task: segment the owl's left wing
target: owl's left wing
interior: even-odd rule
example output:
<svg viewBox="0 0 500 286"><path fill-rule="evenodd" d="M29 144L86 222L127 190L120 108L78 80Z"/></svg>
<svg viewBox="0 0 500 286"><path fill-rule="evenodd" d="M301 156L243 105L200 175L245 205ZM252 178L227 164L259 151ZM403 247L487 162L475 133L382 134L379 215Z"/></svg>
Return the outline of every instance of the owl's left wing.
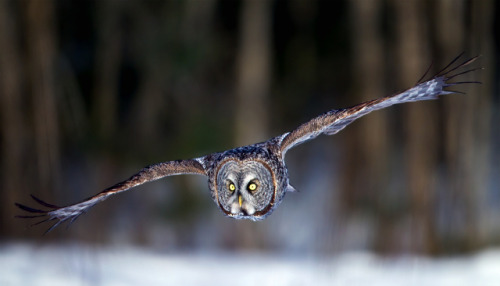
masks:
<svg viewBox="0 0 500 286"><path fill-rule="evenodd" d="M329 135L333 135L340 131L355 120L373 111L388 107L392 105L401 103L436 99L441 95L456 93L461 92L445 90L445 88L453 85L469 83L480 83L478 82L448 82L453 78L479 69L480 68L471 69L455 73L459 69L470 64L478 58L474 57L459 64L455 64L462 55L459 55L441 71L429 80L421 82L421 80L413 87L401 93L395 95L377 99L362 103L349 108L329 111L303 124L291 132L284 134L280 145L282 156L291 148L307 141L313 139L322 134Z"/></svg>
<svg viewBox="0 0 500 286"><path fill-rule="evenodd" d="M32 213L32 215L16 216L22 218L45 218L43 220L34 224L34 225L49 221L57 221L46 231L49 232L63 222L68 221L71 223L87 211L96 204L106 199L111 196L145 183L160 179L167 176L186 174L197 174L206 175L203 164L203 158L198 159L170 161L147 166L127 180L116 184L89 198L79 203L63 207L59 207L45 202L32 195L32 198L39 204L49 210L37 209L16 203L16 206L25 211Z"/></svg>

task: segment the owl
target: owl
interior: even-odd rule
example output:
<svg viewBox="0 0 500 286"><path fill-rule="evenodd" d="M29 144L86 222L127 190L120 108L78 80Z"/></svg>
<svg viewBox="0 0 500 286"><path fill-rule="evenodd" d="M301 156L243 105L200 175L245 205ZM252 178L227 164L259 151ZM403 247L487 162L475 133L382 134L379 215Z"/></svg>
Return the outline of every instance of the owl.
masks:
<svg viewBox="0 0 500 286"><path fill-rule="evenodd" d="M322 135L332 135L337 133L355 120L373 111L401 103L425 100L437 99L441 95L460 93L456 91L446 90L450 86L477 82L450 82L456 77L479 69L463 69L477 59L476 57L459 62L462 53L442 70L428 80L423 80L428 72L411 88L398 94L369 101L348 108L331 110L312 119L293 130L260 143L211 154L193 159L170 161L147 166L125 181L116 184L91 197L73 205L62 207L47 203L32 195L33 199L39 204L41 208L33 208L17 203L17 207L32 214L17 217L26 218L42 218L43 220L33 225L49 221L55 221L47 232L66 221L70 223L99 203L112 196L148 182L175 175L192 174L207 176L211 198L224 215L237 219L263 220L273 212L283 200L286 194L295 190L290 184L285 159L286 153L294 147Z"/></svg>

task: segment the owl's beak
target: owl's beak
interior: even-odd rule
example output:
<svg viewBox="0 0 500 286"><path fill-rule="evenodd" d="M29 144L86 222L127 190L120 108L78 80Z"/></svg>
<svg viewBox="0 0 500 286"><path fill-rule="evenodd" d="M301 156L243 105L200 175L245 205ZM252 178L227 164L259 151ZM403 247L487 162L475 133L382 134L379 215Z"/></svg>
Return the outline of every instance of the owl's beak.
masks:
<svg viewBox="0 0 500 286"><path fill-rule="evenodd" d="M239 194L237 194L237 201L236 203L236 198L233 197L230 204L231 209L230 211L232 216L235 216L239 218L244 218L252 216L255 212L255 208L250 204L252 203L248 201L244 201L243 195Z"/></svg>

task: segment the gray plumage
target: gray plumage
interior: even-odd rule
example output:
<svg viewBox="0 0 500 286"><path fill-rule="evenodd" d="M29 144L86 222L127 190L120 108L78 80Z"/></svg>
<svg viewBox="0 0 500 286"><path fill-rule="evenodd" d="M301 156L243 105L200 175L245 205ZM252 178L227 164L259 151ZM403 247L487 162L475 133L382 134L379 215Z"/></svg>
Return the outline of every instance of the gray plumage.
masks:
<svg viewBox="0 0 500 286"><path fill-rule="evenodd" d="M117 184L77 204L61 207L49 204L33 196L34 200L48 210L42 210L15 203L20 208L33 214L19 217L24 218L45 218L40 223L47 221L56 221L49 231L64 221L72 222L82 214L88 211L91 207L113 195L125 191L142 184L169 176L185 174L195 174L207 176L211 197L225 215L238 219L262 220L272 213L282 201L286 193L295 190L289 183L289 179L284 159L288 150L322 134L327 135L335 134L357 119L371 112L396 104L416 101L436 99L436 97L457 92L444 89L453 85L479 82L449 82L453 78L478 69L470 69L457 73L453 73L457 70L472 63L477 57L472 58L456 65L460 55L447 66L432 78L426 81L420 81L413 87L401 93L392 96L376 99L345 109L331 110L306 122L294 130L260 143L211 154L195 159L173 161L156 164L146 167L127 180Z"/></svg>

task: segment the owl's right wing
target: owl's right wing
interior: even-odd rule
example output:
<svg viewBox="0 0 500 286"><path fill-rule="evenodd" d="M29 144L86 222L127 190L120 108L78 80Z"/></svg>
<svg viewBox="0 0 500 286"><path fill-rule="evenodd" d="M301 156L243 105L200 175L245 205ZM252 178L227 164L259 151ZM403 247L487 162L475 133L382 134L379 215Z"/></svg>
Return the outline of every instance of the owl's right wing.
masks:
<svg viewBox="0 0 500 286"><path fill-rule="evenodd" d="M32 213L32 215L16 216L22 218L45 218L43 220L34 224L34 225L49 221L57 221L46 231L49 232L63 222L68 221L71 223L87 211L96 204L106 199L111 196L128 190L139 185L169 176L185 174L194 174L207 175L203 163L203 157L197 159L170 161L147 166L127 180L116 184L89 198L79 203L63 207L59 207L55 205L47 203L31 195L36 202L49 210L37 209L16 203L16 206L25 211Z"/></svg>
<svg viewBox="0 0 500 286"><path fill-rule="evenodd" d="M283 157L289 149L307 141L313 139L322 134L328 135L332 135L337 133L355 120L373 111L388 107L392 105L401 103L436 99L441 95L456 93L461 92L444 90L445 88L453 85L480 82L450 82L450 80L460 75L477 70L478 68L457 72L457 70L472 63L478 57L474 57L459 64L455 64L458 59L463 55L461 54L456 58L442 70L429 80L424 81L420 81L413 87L401 93L391 96L381 98L362 103L349 108L329 111L303 124L291 132L284 134L280 143L280 147Z"/></svg>

